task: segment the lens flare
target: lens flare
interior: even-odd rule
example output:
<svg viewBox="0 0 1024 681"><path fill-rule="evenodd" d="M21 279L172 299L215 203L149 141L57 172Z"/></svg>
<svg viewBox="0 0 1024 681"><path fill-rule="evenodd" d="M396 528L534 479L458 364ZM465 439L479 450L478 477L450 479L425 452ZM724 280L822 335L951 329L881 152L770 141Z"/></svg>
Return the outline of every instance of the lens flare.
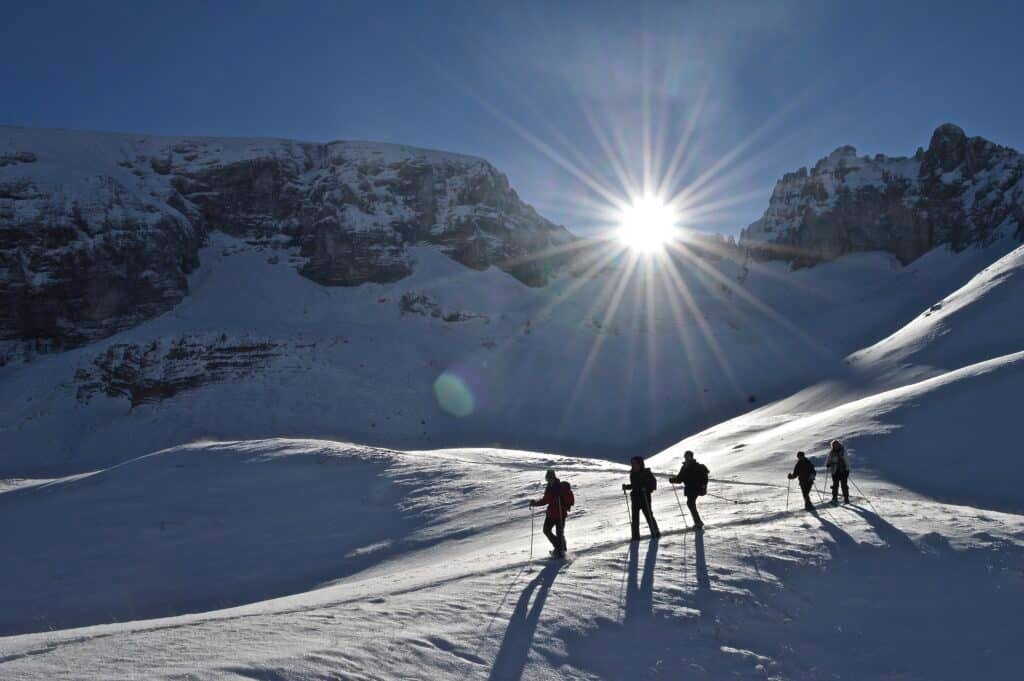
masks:
<svg viewBox="0 0 1024 681"><path fill-rule="evenodd" d="M439 405L443 410L457 417L464 417L473 413L475 409L475 401L471 391L462 379L450 372L444 372L434 382L434 392Z"/></svg>
<svg viewBox="0 0 1024 681"><path fill-rule="evenodd" d="M645 196L636 199L629 205L622 209L618 223L618 235L620 240L632 250L644 253L654 253L662 251L676 236L678 227L679 215L673 207L655 196Z"/></svg>

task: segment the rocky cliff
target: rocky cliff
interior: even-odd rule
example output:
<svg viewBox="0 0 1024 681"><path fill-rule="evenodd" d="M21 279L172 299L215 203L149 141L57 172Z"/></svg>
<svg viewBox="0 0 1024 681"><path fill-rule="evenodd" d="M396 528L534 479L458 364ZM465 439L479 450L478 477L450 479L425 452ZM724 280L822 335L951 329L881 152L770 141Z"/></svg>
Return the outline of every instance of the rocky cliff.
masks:
<svg viewBox="0 0 1024 681"><path fill-rule="evenodd" d="M776 185L765 214L742 232L739 244L758 258L788 260L796 267L807 266L852 252L889 251L906 264L935 247L946 243L958 251L971 244L988 242L1001 235L1024 236L1024 155L979 137L968 137L961 128L947 123L934 130L928 149L919 149L913 157L859 156L852 146L841 147L819 161L809 172L806 167L784 176Z"/></svg>
<svg viewBox="0 0 1024 681"><path fill-rule="evenodd" d="M213 229L286 251L302 275L324 285L345 286L396 281L413 272L410 246L428 244L468 267L482 269L496 265L530 286L544 285L564 261L556 251L573 239L565 229L547 221L519 199L504 175L482 159L402 146L359 142L308 143L280 140L157 137L0 127L0 342L6 347L30 345L37 351L65 350L117 332L173 308L188 292L187 274L198 265L198 250Z"/></svg>

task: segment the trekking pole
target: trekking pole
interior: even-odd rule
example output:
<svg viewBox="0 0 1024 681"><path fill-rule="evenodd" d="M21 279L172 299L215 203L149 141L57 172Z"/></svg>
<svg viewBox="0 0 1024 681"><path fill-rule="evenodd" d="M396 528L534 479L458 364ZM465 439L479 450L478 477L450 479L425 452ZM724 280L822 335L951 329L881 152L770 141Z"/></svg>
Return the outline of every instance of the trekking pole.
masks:
<svg viewBox="0 0 1024 681"><path fill-rule="evenodd" d="M625 489L623 489L624 498L627 508L627 521L631 526L632 520L631 518L632 514L629 499L629 497Z"/></svg>
<svg viewBox="0 0 1024 681"><path fill-rule="evenodd" d="M688 529L688 523L679 498L678 495L677 486L673 484L672 488L674 492L681 515L684 522L684 529Z"/></svg>
<svg viewBox="0 0 1024 681"><path fill-rule="evenodd" d="M531 528L530 547L529 558L532 562L535 525L535 514L532 509L532 507L528 507L531 519Z"/></svg>
<svg viewBox="0 0 1024 681"><path fill-rule="evenodd" d="M788 479L787 487L786 508L786 512L788 512L789 506L790 495L792 478Z"/></svg>
<svg viewBox="0 0 1024 681"><path fill-rule="evenodd" d="M707 495L708 496L720 499L726 501L730 503L737 504L744 503L737 500L732 499L719 495L708 492Z"/></svg>

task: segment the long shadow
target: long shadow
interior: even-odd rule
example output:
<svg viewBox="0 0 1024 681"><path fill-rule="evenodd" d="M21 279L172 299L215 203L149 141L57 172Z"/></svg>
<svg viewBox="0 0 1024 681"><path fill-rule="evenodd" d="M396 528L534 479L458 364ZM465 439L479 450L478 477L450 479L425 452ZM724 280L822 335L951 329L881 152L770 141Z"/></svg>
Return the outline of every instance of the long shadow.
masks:
<svg viewBox="0 0 1024 681"><path fill-rule="evenodd" d="M522 675L533 639L549 590L558 574L564 564L560 562L552 562L545 566L537 576L525 587L516 604L489 676L490 681L518 681ZM536 591L531 607L530 601Z"/></svg>
<svg viewBox="0 0 1024 681"><path fill-rule="evenodd" d="M648 544L642 575L638 584L637 579L638 573L639 551L638 542L632 542L629 551L629 570L624 617L624 622L630 622L643 617L650 617L653 612L653 586L659 541L653 537Z"/></svg>
<svg viewBox="0 0 1024 681"><path fill-rule="evenodd" d="M816 518L823 528L832 538L836 546L852 547L856 546L856 542L852 536L835 524L816 511L811 513Z"/></svg>
<svg viewBox="0 0 1024 681"><path fill-rule="evenodd" d="M694 532L695 556L695 567L697 587L697 594L699 599L706 599L710 597L712 589L706 561L703 532Z"/></svg>
<svg viewBox="0 0 1024 681"><path fill-rule="evenodd" d="M861 516L869 524L876 534L880 538L891 548L917 551L917 547L907 535L877 514L859 505L846 505L845 508Z"/></svg>

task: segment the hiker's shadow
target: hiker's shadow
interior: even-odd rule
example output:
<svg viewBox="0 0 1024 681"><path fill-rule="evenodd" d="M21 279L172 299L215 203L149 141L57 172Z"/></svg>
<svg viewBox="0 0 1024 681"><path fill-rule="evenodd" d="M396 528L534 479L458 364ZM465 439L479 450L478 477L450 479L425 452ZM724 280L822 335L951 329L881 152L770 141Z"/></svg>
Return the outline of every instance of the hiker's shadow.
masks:
<svg viewBox="0 0 1024 681"><path fill-rule="evenodd" d="M887 544L890 548L917 551L919 550L910 537L874 512L858 505L849 505L845 508L861 516L871 527L875 534Z"/></svg>
<svg viewBox="0 0 1024 681"><path fill-rule="evenodd" d="M811 512L831 538L837 547L855 547L857 543L853 537L834 523L824 517L825 516L816 510Z"/></svg>
<svg viewBox="0 0 1024 681"><path fill-rule="evenodd" d="M853 505L843 505L842 510L849 511L862 517L878 537L886 543L890 548L904 550L919 551L913 542L907 535L875 513L859 506ZM826 532L831 536L836 546L849 548L860 546L858 542L848 533L816 511L813 514Z"/></svg>
<svg viewBox="0 0 1024 681"><path fill-rule="evenodd" d="M638 542L631 543L629 550L628 577L624 615L624 622L631 622L639 618L650 617L653 612L653 590L655 569L659 542L657 538L651 538L648 543L642 575L638 582L639 562L639 547Z"/></svg>
<svg viewBox="0 0 1024 681"><path fill-rule="evenodd" d="M511 616L504 636L489 677L490 681L516 681L520 679L527 660L537 626L549 591L564 563L560 562L548 563L524 589L518 600Z"/></svg>
<svg viewBox="0 0 1024 681"><path fill-rule="evenodd" d="M697 595L698 599L706 599L710 597L711 593L711 584L705 555L704 536L702 532L695 532L694 537L695 559L695 567L697 587Z"/></svg>

